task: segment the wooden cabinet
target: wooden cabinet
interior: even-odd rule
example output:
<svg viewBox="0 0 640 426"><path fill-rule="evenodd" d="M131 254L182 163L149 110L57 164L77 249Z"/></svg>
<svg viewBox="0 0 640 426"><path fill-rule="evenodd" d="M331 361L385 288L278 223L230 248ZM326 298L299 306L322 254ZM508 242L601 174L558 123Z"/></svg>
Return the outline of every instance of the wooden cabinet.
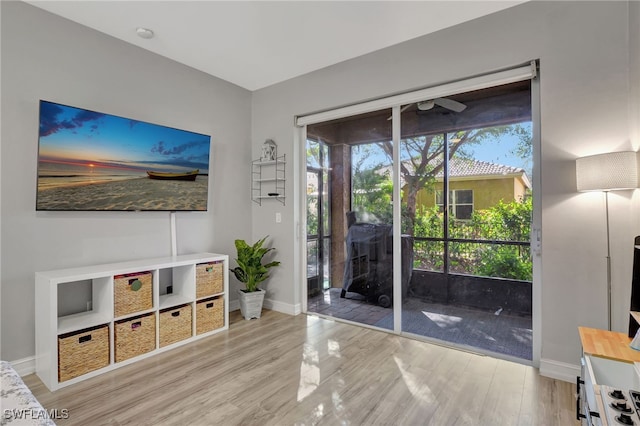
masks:
<svg viewBox="0 0 640 426"><path fill-rule="evenodd" d="M228 329L228 255L200 253L194 254L99 265L36 273L35 321L36 325L36 373L47 387L52 391L158 353ZM61 308L61 300L81 288L91 297L76 311ZM196 307L202 305L216 307L204 316L196 315ZM95 359L94 354L107 359L107 363L88 363L82 360Z"/></svg>
<svg viewBox="0 0 640 426"><path fill-rule="evenodd" d="M583 425L605 426L610 425L606 392L607 387L614 387L625 392L631 389L640 389L640 377L636 368L636 363L640 362L640 352L630 348L631 339L624 333L610 331L585 327L578 327L582 346L581 371L581 376L577 378L577 387L576 416L581 419Z"/></svg>

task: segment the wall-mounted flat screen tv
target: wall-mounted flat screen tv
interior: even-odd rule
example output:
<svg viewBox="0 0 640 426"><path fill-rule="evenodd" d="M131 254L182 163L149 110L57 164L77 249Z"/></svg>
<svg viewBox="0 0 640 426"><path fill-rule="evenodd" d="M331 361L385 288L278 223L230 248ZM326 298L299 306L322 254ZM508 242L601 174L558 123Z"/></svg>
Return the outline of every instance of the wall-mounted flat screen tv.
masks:
<svg viewBox="0 0 640 426"><path fill-rule="evenodd" d="M210 136L160 125L41 100L39 118L39 142L36 210L44 211L207 211L210 140Z"/></svg>

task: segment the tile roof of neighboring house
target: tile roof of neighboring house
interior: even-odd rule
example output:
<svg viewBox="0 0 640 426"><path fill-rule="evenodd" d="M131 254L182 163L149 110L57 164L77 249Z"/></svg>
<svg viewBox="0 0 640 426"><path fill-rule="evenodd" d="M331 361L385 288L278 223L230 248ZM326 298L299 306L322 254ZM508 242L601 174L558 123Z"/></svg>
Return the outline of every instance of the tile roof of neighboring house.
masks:
<svg viewBox="0 0 640 426"><path fill-rule="evenodd" d="M449 161L449 174L452 179L459 178L468 178L477 177L479 178L493 176L518 176L527 188L531 188L531 184L524 169L510 166L493 163L471 159L454 158ZM435 178L442 179L444 173L441 171Z"/></svg>
<svg viewBox="0 0 640 426"><path fill-rule="evenodd" d="M457 158L455 157L449 161L449 174L451 178L471 178L476 177L481 178L490 176L495 177L503 175L506 176L520 176L525 186L531 189L531 184L524 169L510 166L471 159ZM440 171L436 176L437 179L442 179L444 171ZM412 171L413 167L409 161L404 164ZM390 171L392 167L386 166L381 171ZM405 183L401 175L401 186Z"/></svg>
<svg viewBox="0 0 640 426"><path fill-rule="evenodd" d="M487 177L512 176L519 176L526 187L531 188L531 184L525 170L521 168L504 165L472 159L457 158L455 157L449 160L449 175L452 179L459 178ZM392 166L385 166L378 170L378 173L390 173ZM413 172L413 165L408 161L404 163L407 168ZM436 176L437 179L443 179L443 171L441 170ZM405 184L403 176L401 176L401 185Z"/></svg>
<svg viewBox="0 0 640 426"><path fill-rule="evenodd" d="M524 173L524 169L482 161L472 159L454 158L449 161L449 175L453 177L474 176L493 175L506 175ZM436 177L442 178L442 170Z"/></svg>

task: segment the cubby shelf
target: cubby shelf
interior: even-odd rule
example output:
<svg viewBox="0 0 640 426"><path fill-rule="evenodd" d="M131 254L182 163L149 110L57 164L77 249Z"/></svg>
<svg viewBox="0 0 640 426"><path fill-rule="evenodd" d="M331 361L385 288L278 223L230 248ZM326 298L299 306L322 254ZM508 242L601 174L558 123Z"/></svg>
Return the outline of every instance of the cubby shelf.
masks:
<svg viewBox="0 0 640 426"><path fill-rule="evenodd" d="M104 313L98 313L91 311L87 311L58 318L58 325L57 334L63 334L83 329L89 328L110 322L111 317Z"/></svg>
<svg viewBox="0 0 640 426"><path fill-rule="evenodd" d="M194 254L73 268L36 273L35 321L36 325L36 373L47 387L53 391L164 351L228 329L228 256L223 254L200 253ZM151 314L155 316L155 336L160 334L159 314L166 309L177 308L190 304L191 318L191 336L161 348L156 337L155 349L117 363L114 357L115 339L114 332L116 322L129 319L135 322L140 315ZM108 342L109 360L108 365L63 381L59 381L59 338L64 335L85 332L97 326L107 327L109 336ZM138 274L142 272L152 273L151 286L152 299L149 305L141 309L116 316L114 306L115 289L114 278L129 274ZM199 302L213 298L223 302L222 314L217 318L223 318L221 327L197 333L198 319L196 308ZM222 263L222 291L218 288L205 295L197 295L197 266L206 267ZM72 291L83 285L90 288L91 299L87 305L91 310L70 313L62 312L58 304L65 291ZM201 326L205 326L204 318Z"/></svg>

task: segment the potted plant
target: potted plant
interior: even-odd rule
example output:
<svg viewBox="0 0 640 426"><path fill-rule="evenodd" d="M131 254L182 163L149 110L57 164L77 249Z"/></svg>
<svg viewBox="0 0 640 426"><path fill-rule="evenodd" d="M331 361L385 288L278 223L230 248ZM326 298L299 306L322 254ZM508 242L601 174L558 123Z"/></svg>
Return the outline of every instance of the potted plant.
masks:
<svg viewBox="0 0 640 426"><path fill-rule="evenodd" d="M265 293L265 291L257 286L268 278L270 268L280 265L280 261L272 261L267 263L263 263L264 255L276 249L272 248L262 247L268 236L261 239L252 245L247 244L244 240L239 239L235 240L235 245L237 252L237 259L235 259L238 265L233 271L236 277L240 282L245 283L246 288L238 290L241 312L245 319L260 318Z"/></svg>

